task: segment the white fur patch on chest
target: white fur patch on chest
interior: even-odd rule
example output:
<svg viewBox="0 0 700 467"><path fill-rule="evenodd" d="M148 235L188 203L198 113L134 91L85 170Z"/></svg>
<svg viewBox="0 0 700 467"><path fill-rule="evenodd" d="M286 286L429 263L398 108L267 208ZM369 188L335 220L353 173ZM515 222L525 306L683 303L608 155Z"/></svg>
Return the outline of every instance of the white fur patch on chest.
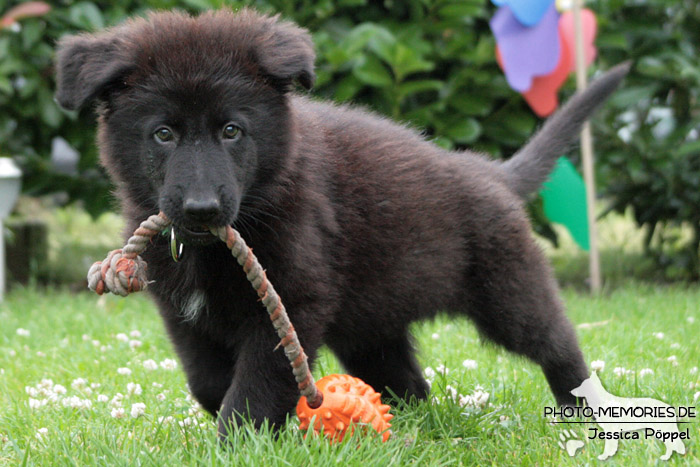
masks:
<svg viewBox="0 0 700 467"><path fill-rule="evenodd" d="M197 319L199 315L207 306L207 298L204 291L196 289L188 295L184 296L181 302L180 313L182 317L189 321Z"/></svg>

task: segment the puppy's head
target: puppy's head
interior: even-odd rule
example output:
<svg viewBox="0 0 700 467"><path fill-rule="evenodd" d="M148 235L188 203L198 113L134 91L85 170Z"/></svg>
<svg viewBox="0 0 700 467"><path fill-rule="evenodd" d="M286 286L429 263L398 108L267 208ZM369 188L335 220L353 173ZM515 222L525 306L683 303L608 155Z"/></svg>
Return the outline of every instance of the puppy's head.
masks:
<svg viewBox="0 0 700 467"><path fill-rule="evenodd" d="M314 82L314 52L309 34L293 24L247 10L236 13L223 10L194 17L176 13L157 13L97 34L73 36L60 40L57 55L57 100L66 109L77 109L91 102L98 102L99 124L98 137L102 162L130 204L144 211L163 210L172 220L181 239L190 243L206 243L214 239L206 231L206 227L230 224L236 219L242 200L253 193L255 187L269 181L284 164L290 143L290 117L286 95L295 81L309 89Z"/></svg>

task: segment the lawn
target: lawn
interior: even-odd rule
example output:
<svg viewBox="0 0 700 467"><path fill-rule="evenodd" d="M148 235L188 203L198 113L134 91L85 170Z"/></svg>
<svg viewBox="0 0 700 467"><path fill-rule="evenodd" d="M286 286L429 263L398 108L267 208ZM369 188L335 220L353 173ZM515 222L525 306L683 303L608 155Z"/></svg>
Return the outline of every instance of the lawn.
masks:
<svg viewBox="0 0 700 467"><path fill-rule="evenodd" d="M480 340L469 322L442 318L415 326L421 362L432 382L433 400L394 409L393 436L385 445L374 438L357 436L335 446L314 436L302 437L293 418L277 437L242 426L228 450L217 445L215 424L189 397L185 381L154 308L146 296L116 297L30 289L14 291L0 307L0 455L1 464L56 465L325 465L337 463L355 465L472 465L577 465L596 462L604 441L589 441L573 459L556 444L559 434L569 427L582 439L587 437L586 425L554 425L543 416L543 409L554 402L539 368ZM676 405L697 405L700 377L697 367L700 362L700 289L687 287L659 287L630 283L596 299L569 289L563 293L589 363L598 359L606 364L599 375L609 392L627 397L652 397ZM660 441L622 441L618 453L608 461L611 465L645 465L655 463L664 450ZM671 457L672 464L699 464L700 423L690 423L691 441L686 441L687 455ZM341 371L331 354L324 353L316 370L317 375Z"/></svg>

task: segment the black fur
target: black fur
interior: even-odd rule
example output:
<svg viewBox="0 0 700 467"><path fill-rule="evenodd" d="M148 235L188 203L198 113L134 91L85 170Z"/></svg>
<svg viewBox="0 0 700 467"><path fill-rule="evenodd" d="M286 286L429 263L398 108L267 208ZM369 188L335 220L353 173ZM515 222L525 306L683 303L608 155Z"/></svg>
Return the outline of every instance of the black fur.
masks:
<svg viewBox="0 0 700 467"><path fill-rule="evenodd" d="M574 140L583 119L612 92L627 71L623 66L608 74L546 124L543 131L511 161L502 165L478 154L451 152L438 148L409 129L362 110L315 101L289 92L294 80L309 88L313 81L313 52L308 34L290 23L244 10L207 13L195 18L175 13L158 13L98 34L62 39L58 54L58 100L70 109L98 100L100 158L118 186L129 233L147 216L162 209L174 222L176 232L185 245L184 259L177 264L171 260L167 238L158 237L146 252L151 291L186 372L192 392L207 410L220 416L220 433L226 433L227 421L239 416L281 424L299 398L292 374L264 309L224 245L201 231L206 225L234 224L253 248L283 300L312 363L321 344L329 345L349 371L380 390L424 399L428 389L415 358L408 330L409 322L432 317L439 311L469 315L483 335L541 365L559 405L576 402L568 392L589 376L574 332L562 309L550 268L532 238L521 198L538 188L561 152ZM231 123L241 130L233 139L224 137L224 128ZM166 127L172 137L159 142L154 133Z"/></svg>

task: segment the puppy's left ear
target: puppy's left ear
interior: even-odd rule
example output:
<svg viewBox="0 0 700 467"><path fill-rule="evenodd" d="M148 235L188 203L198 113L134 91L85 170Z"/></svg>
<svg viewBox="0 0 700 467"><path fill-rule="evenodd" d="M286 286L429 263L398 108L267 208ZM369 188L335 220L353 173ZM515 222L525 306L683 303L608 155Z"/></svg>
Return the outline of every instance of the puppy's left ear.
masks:
<svg viewBox="0 0 700 467"><path fill-rule="evenodd" d="M265 32L261 46L256 49L257 60L265 76L277 87L284 92L288 91L295 80L306 89L311 89L315 80L314 66L315 54L311 37L307 31L290 22L278 20L278 16L270 19L274 22L271 26L270 30Z"/></svg>

